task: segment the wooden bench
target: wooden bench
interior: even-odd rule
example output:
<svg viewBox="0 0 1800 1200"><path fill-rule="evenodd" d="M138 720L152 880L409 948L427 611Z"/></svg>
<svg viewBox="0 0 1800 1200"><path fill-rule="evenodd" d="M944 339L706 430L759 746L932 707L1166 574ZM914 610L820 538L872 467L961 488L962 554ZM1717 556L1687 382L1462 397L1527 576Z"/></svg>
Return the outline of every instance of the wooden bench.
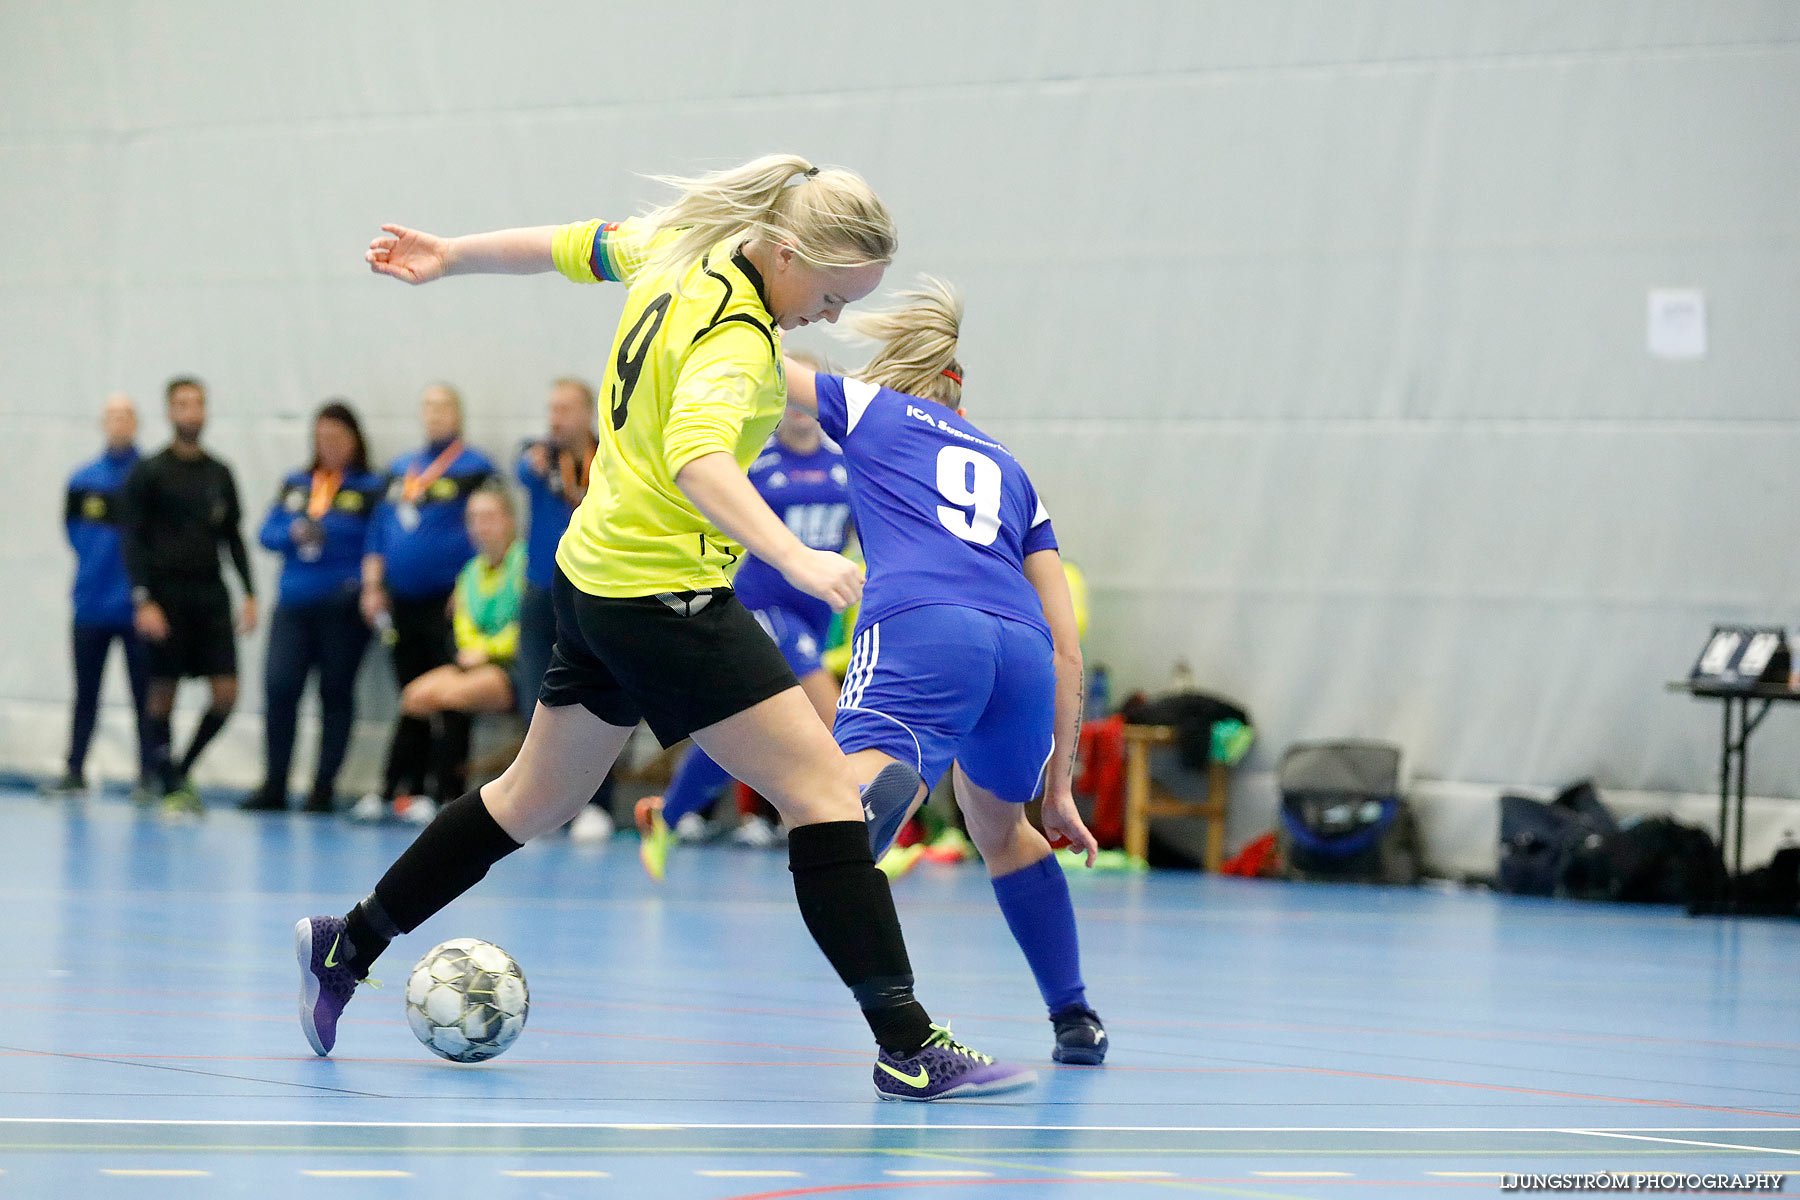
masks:
<svg viewBox="0 0 1800 1200"><path fill-rule="evenodd" d="M1133 857L1143 861L1147 856L1150 819L1158 817L1200 818L1206 821L1203 861L1206 871L1217 873L1224 858L1224 841L1228 794L1226 765L1210 761L1207 770L1207 796L1201 801L1180 800L1150 776L1150 756L1154 747L1174 745L1176 730L1171 726L1126 724L1123 730L1125 749L1125 787L1124 850Z"/></svg>

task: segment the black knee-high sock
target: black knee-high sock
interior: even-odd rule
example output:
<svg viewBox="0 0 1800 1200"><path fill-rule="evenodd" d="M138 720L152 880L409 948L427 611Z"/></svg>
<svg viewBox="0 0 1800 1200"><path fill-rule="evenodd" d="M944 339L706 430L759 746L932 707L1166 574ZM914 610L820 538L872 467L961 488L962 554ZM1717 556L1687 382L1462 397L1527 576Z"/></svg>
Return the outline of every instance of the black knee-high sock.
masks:
<svg viewBox="0 0 1800 1200"><path fill-rule="evenodd" d="M789 837L790 867L803 920L820 948L857 999L878 1043L891 1053L907 1056L917 1052L931 1035L930 1017L913 996L910 964L886 877L874 867L865 824L857 820L805 825L792 830Z"/></svg>
<svg viewBox="0 0 1800 1200"><path fill-rule="evenodd" d="M231 708L213 708L209 707L203 715L188 747L180 759L179 775L186 778L199 756L220 731L232 712Z"/></svg>
<svg viewBox="0 0 1800 1200"><path fill-rule="evenodd" d="M346 915L351 951L347 963L362 976L394 937L409 932L481 880L493 864L521 847L494 821L477 790L466 793L444 807L378 882L373 892Z"/></svg>
<svg viewBox="0 0 1800 1200"><path fill-rule="evenodd" d="M145 721L149 741L148 754L154 779L167 792L173 791L179 784L179 774L175 768L172 757L172 733L170 716L149 715Z"/></svg>

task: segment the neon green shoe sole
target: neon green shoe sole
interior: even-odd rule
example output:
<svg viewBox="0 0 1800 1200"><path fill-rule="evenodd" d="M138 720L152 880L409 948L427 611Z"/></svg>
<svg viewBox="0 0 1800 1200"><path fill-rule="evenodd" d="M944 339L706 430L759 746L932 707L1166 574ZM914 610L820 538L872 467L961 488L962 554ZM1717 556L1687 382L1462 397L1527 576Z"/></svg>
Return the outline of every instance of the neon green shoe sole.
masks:
<svg viewBox="0 0 1800 1200"><path fill-rule="evenodd" d="M205 805L192 785L183 784L174 791L169 793L162 798L160 810L164 817L179 819L198 818L205 815Z"/></svg>

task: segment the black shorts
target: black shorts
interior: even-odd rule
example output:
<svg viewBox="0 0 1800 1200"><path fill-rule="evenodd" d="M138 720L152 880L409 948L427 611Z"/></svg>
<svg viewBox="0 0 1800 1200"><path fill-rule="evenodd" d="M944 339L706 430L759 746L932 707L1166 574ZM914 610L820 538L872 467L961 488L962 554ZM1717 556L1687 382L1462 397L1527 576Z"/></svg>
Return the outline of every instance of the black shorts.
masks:
<svg viewBox="0 0 1800 1200"><path fill-rule="evenodd" d="M556 642L538 697L548 708L579 704L608 725L633 726L644 719L664 747L797 685L797 680L774 642L728 588L633 598L598 598L576 588L558 568L551 590L556 622Z"/></svg>
<svg viewBox="0 0 1800 1200"><path fill-rule="evenodd" d="M222 582L212 586L159 589L154 596L168 623L168 636L161 641L148 641L152 678L175 679L186 677L235 677L237 673L236 637L229 594Z"/></svg>

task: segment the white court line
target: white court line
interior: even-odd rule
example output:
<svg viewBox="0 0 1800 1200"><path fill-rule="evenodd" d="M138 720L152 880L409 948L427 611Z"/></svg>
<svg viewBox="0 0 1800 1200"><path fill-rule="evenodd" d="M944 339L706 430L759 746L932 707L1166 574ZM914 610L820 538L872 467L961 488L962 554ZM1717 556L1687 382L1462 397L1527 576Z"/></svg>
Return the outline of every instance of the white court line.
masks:
<svg viewBox="0 0 1800 1200"><path fill-rule="evenodd" d="M1354 1178L1353 1174L1348 1172L1319 1170L1309 1171L1291 1171L1255 1170L1250 1173L1260 1177L1291 1179L1334 1178Z"/></svg>
<svg viewBox="0 0 1800 1200"><path fill-rule="evenodd" d="M194 1169L102 1169L101 1173L111 1176L122 1177L205 1177L210 1176L210 1171Z"/></svg>
<svg viewBox="0 0 1800 1200"><path fill-rule="evenodd" d="M19 1117L0 1117L0 1126L41 1124L127 1126L418 1129L496 1129L657 1131L734 1130L861 1131L917 1128L902 1124L800 1123L767 1123L467 1122L356 1121ZM960 1124L932 1126L937 1130L1045 1132L1296 1133L1512 1133L1613 1134L1621 1136L1662 1133L1800 1133L1800 1117L1791 1125L1752 1127L1531 1127L1509 1126L1452 1127L1291 1126L1190 1126L987 1124Z"/></svg>
<svg viewBox="0 0 1800 1200"><path fill-rule="evenodd" d="M577 1170L505 1170L500 1173L508 1177L538 1179L597 1178L611 1178L610 1173L601 1171Z"/></svg>
<svg viewBox="0 0 1800 1200"><path fill-rule="evenodd" d="M1608 1130L1571 1129L1564 1132L1620 1139L1702 1147L1800 1156L1800 1149L1742 1145L1718 1142L1646 1136L1643 1132L1631 1132ZM1720 1129L1718 1132L1741 1132ZM1704 1131L1682 1131L1687 1132L1708 1132Z"/></svg>

